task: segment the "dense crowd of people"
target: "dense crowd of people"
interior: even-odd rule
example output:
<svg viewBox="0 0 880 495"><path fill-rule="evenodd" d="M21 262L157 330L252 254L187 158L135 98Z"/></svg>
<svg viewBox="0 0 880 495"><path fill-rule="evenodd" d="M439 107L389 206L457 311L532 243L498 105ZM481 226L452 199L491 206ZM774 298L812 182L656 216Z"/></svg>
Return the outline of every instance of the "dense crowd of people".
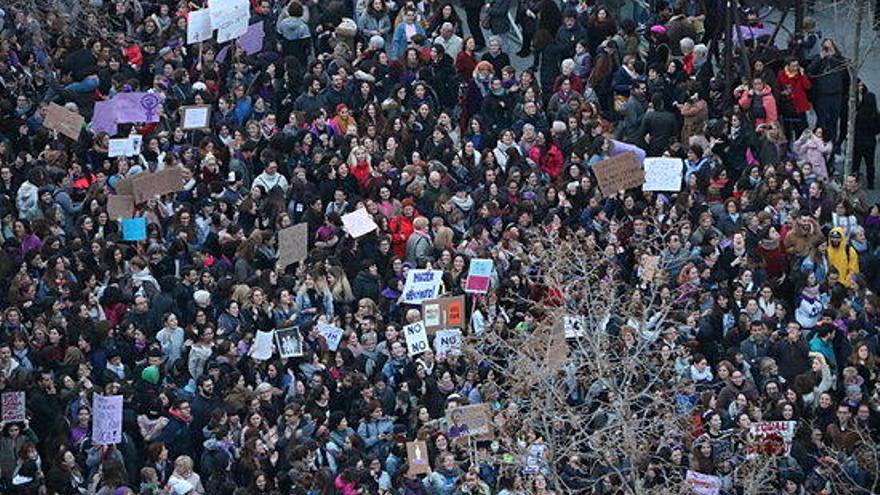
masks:
<svg viewBox="0 0 880 495"><path fill-rule="evenodd" d="M833 493L836 473L870 492L878 476L862 464L859 449L879 439L880 207L866 198L875 185L875 146L880 123L875 96L861 80L850 81L844 52L808 17L790 38L765 47L759 7L744 10L736 48L721 44L724 2L709 0L631 2L579 0L346 1L250 0L250 24L263 21L263 50L249 55L236 42L187 44L187 18L207 0L123 0L82 2L73 18L48 1L0 3L0 278L0 393L26 391L26 420L3 421L0 437L0 492L14 494L304 494L497 495L573 493L623 494L633 471L656 486L684 478L687 470L721 479L723 493L743 492L730 473L744 459L750 425L767 420L797 421L793 444L774 474L773 488L784 494ZM664 318L633 319L589 331L608 332L627 358L666 361L674 372L665 382L692 392L678 397L684 434L658 444L652 459L620 459L612 452L592 464L542 448L541 432L520 421L500 367L512 357L481 358L473 351L409 355L401 327L419 319L418 308L399 301L408 269L442 269L444 295L466 295L468 347L490 328L498 335L529 332L559 293L541 284L539 247L585 237L598 262L632 299L654 290L676 307ZM637 188L603 197L591 168L604 159L625 151L682 159L681 190L654 194ZM135 216L147 219L146 240L128 242L106 206L122 179L183 166L185 186L137 205ZM120 124L114 137L92 126L95 103L135 90L151 92L162 99L158 123ZM452 407L487 403L500 426L494 440L463 442L451 437L445 416ZM124 396L122 442L94 444L94 395ZM302 357L257 359L252 351L258 331L298 327L304 348ZM304 222L308 228L308 260L279 265L276 231ZM50 102L86 117L77 140L43 126ZM464 293L471 258L495 260L489 294ZM364 207L379 229L355 239L345 232L340 217ZM601 388L570 385L570 402L594 410L608 401ZM182 130L180 107L210 105L209 129ZM417 439L427 444L431 471L417 475L410 469L405 443ZM142 135L143 148L133 157L108 157L109 138ZM659 284L645 284L645 254L659 255ZM847 137L847 95L857 85L855 134ZM345 331L334 351L318 328L328 322ZM842 150L851 138L855 151L852 171L843 178ZM663 236L663 245L650 254L640 242L651 235ZM728 48L734 74L721 71Z"/></svg>

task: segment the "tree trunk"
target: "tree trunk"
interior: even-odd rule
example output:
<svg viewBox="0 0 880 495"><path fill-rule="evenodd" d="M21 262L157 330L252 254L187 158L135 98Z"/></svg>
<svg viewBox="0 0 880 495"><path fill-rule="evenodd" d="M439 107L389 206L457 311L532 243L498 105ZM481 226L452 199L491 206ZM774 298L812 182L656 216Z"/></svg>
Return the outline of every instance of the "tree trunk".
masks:
<svg viewBox="0 0 880 495"><path fill-rule="evenodd" d="M854 148L856 115L858 88L858 77L859 69L863 63L861 51L861 35L863 23L863 19L866 14L866 1L857 1L857 12L855 30L855 35L853 53L848 65L849 76L850 82L849 87L846 144L846 148L842 182L846 179L853 167L854 159Z"/></svg>

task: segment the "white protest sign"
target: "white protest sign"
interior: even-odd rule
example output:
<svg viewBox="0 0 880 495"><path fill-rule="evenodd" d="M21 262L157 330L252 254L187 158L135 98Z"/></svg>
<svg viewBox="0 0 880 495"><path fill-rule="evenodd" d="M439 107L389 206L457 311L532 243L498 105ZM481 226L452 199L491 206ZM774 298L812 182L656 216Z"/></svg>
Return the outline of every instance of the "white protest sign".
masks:
<svg viewBox="0 0 880 495"><path fill-rule="evenodd" d="M437 330L434 337L434 345L435 353L439 355L452 355L461 353L462 345L462 332L458 329Z"/></svg>
<svg viewBox="0 0 880 495"><path fill-rule="evenodd" d="M341 219L345 229L353 238L357 238L367 234L379 228L365 208L361 208L353 212L342 216Z"/></svg>
<svg viewBox="0 0 880 495"><path fill-rule="evenodd" d="M334 352L337 350L342 338L344 332L341 328L325 323L319 322L317 325L317 329L320 335L324 337L327 343L329 350Z"/></svg>
<svg viewBox="0 0 880 495"><path fill-rule="evenodd" d="M249 4L247 0L214 0L209 7L211 27L217 30L217 42L222 43L240 37L247 31L249 24Z"/></svg>
<svg viewBox="0 0 880 495"><path fill-rule="evenodd" d="M699 473L694 471L688 470L686 476L685 482L689 485L693 493L700 495L718 495L721 488L721 479L718 477Z"/></svg>
<svg viewBox="0 0 880 495"><path fill-rule="evenodd" d="M750 441L748 445L747 451L749 455L789 455L797 423L794 421L764 421L750 424Z"/></svg>
<svg viewBox="0 0 880 495"><path fill-rule="evenodd" d="M204 41L210 39L212 35L211 19L209 9L201 9L189 13L187 19L187 44L191 44Z"/></svg>
<svg viewBox="0 0 880 495"><path fill-rule="evenodd" d="M683 174L683 162L680 158L660 157L653 158L645 158L644 162L645 178L645 182L642 187L643 191L656 191L677 192L681 190Z"/></svg>
<svg viewBox="0 0 880 495"><path fill-rule="evenodd" d="M24 391L19 391L15 392L6 392L2 393L2 422L21 422L26 420L26 405L25 407L26 396Z"/></svg>
<svg viewBox="0 0 880 495"><path fill-rule="evenodd" d="M93 397L93 409L92 440L95 445L110 445L122 442L122 431L123 399L122 395L106 396L95 394Z"/></svg>
<svg viewBox="0 0 880 495"><path fill-rule="evenodd" d="M575 338L584 336L586 328L586 318L578 315L566 315L564 318L564 332L566 338Z"/></svg>
<svg viewBox="0 0 880 495"><path fill-rule="evenodd" d="M401 301L406 304L421 304L423 301L437 298L440 292L442 281L443 272L439 270L415 269L410 269L407 273L406 281L403 293L401 296Z"/></svg>
<svg viewBox="0 0 880 495"><path fill-rule="evenodd" d="M264 361L270 359L274 351L274 331L257 331L255 339L250 352L251 357L256 360Z"/></svg>
<svg viewBox="0 0 880 495"><path fill-rule="evenodd" d="M420 321L403 327L409 356L412 357L426 351L429 347L428 342L427 332L423 323Z"/></svg>
<svg viewBox="0 0 880 495"><path fill-rule="evenodd" d="M185 130L200 129L205 129L210 127L210 106L204 105L191 105L193 106L182 107L183 116L182 119L182 128Z"/></svg>
<svg viewBox="0 0 880 495"><path fill-rule="evenodd" d="M126 157L137 156L141 151L143 137L139 135L133 135L125 138L110 139L108 147L108 157L112 158L121 156Z"/></svg>

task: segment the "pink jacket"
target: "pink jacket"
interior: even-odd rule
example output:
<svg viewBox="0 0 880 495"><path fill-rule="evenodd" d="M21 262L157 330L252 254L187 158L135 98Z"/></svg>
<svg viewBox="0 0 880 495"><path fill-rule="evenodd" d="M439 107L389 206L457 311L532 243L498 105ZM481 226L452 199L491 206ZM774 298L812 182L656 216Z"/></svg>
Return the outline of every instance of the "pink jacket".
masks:
<svg viewBox="0 0 880 495"><path fill-rule="evenodd" d="M794 150L798 154L799 158L808 162L812 165L813 171L818 178L824 181L829 179L826 163L826 159L832 153L833 147L833 143L824 141L824 140L812 134L803 134L794 144Z"/></svg>
<svg viewBox="0 0 880 495"><path fill-rule="evenodd" d="M761 119L755 119L756 126L758 125L776 122L778 119L778 113L775 98L773 97L771 88L767 85L764 85L761 97L765 114L765 118ZM739 105L744 109L748 110L751 108L752 98L750 91L743 91L738 100Z"/></svg>

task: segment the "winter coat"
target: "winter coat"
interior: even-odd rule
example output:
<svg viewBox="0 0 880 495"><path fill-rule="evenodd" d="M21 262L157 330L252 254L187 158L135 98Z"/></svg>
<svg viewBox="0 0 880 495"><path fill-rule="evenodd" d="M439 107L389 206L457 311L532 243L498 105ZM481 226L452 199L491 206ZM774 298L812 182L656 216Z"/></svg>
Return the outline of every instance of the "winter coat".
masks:
<svg viewBox="0 0 880 495"><path fill-rule="evenodd" d="M840 244L835 248L829 240L827 254L830 265L836 269L839 274L841 283L851 288L855 285L851 277L860 273L859 264L859 257L856 250L849 246L846 233L844 229L840 227L835 227L830 232L839 232L842 237Z"/></svg>
<svg viewBox="0 0 880 495"><path fill-rule="evenodd" d="M772 89L769 85L765 85L762 90L760 97L761 99L760 103L763 110L763 116L757 115L752 111L752 116L756 125L766 124L778 121L778 115L776 101L772 93ZM745 110L754 110L759 103L754 101L751 91L743 91L739 97L738 104Z"/></svg>
<svg viewBox="0 0 880 495"><path fill-rule="evenodd" d="M826 141L810 133L801 136L794 144L794 149L800 158L810 163L817 178L827 182L829 177L825 158L831 155L833 148L833 142Z"/></svg>
<svg viewBox="0 0 880 495"><path fill-rule="evenodd" d="M800 73L790 76L784 68L778 72L777 79L779 85L783 91L789 93L783 98L788 100L790 109L796 114L802 114L810 110L812 106L807 93L812 89L812 84L809 77ZM781 108L786 109L785 104Z"/></svg>

